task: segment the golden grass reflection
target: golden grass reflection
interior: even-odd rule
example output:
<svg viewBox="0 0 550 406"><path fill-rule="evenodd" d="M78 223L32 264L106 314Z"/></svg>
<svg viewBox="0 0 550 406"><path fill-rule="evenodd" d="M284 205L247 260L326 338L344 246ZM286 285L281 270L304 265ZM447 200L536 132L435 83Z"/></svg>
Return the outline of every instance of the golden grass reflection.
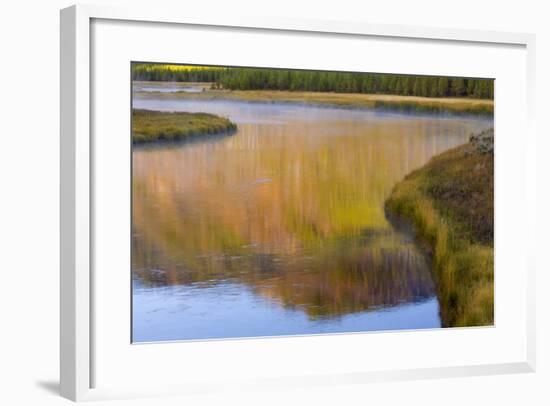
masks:
<svg viewBox="0 0 550 406"><path fill-rule="evenodd" d="M473 125L466 120L416 119L394 119L350 120L345 116L317 122L297 116L286 119L239 124L234 136L194 143L134 148L133 155L133 275L143 284L153 286L185 284L214 284L230 280L245 284L259 296L287 307L302 309L312 320L421 300L435 296L428 260L418 251L408 232L395 229L386 218L383 207L393 185L413 169L422 165L434 155L465 141Z"/></svg>

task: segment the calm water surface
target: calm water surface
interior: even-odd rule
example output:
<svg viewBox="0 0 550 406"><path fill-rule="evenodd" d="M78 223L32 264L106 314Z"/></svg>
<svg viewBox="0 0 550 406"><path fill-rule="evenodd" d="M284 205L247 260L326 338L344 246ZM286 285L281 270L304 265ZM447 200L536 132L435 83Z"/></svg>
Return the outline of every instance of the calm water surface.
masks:
<svg viewBox="0 0 550 406"><path fill-rule="evenodd" d="M284 104L266 104L231 101L170 100L145 100L134 98L134 107L169 111L208 112L226 116L238 124L238 133L185 143L135 147L133 151L133 338L134 342L348 332L440 327L439 311L429 261L418 248L409 231L391 225L384 213L384 203L396 182L440 152L466 142L470 133L490 127L491 121L474 118L443 118Z"/></svg>

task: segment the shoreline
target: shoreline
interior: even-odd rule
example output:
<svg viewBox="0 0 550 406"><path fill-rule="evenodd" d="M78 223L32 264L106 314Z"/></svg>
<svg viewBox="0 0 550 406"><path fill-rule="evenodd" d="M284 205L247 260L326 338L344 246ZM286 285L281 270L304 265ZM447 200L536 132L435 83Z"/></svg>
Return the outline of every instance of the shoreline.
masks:
<svg viewBox="0 0 550 406"><path fill-rule="evenodd" d="M384 206L390 221L406 221L412 226L418 242L432 259L432 268L440 306L441 321L445 327L488 326L494 324L494 293L493 288L494 272L493 219L493 153L478 151L475 137L470 142L433 157L425 166L412 172L396 185Z"/></svg>
<svg viewBox="0 0 550 406"><path fill-rule="evenodd" d="M371 109L413 113L448 114L486 116L493 117L494 101L485 99L457 98L438 98L376 94L350 93L293 91L265 90L213 90L204 88L201 92L174 91L170 92L154 91L134 91L134 97L141 99L153 99L178 100L182 99L217 100L234 100L252 102L274 103L278 102L346 108ZM153 87L166 88L166 84L159 82L134 82L134 85L142 86L149 85ZM175 87L182 87L186 84L182 82ZM165 82L173 87L174 83Z"/></svg>
<svg viewBox="0 0 550 406"><path fill-rule="evenodd" d="M159 143L166 143L193 140L204 137L209 138L222 135L230 135L235 132L237 128L236 124L224 117L206 113L167 112L139 109L132 109L132 144L137 145Z"/></svg>

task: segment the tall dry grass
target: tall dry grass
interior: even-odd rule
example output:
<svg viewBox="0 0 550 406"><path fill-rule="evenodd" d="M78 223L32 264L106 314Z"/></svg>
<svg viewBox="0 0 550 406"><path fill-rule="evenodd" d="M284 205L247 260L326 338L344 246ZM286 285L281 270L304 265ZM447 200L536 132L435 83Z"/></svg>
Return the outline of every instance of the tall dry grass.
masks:
<svg viewBox="0 0 550 406"><path fill-rule="evenodd" d="M412 173L396 186L386 204L386 208L391 215L406 219L412 223L418 236L432 256L442 321L445 326L484 326L493 324L494 316L494 259L492 234L493 164L493 155L468 154L468 146L463 146L436 157L424 167ZM456 189L458 194L454 199L453 204L449 204L448 189ZM481 218L487 220L490 216L490 238L488 237L487 224L479 224ZM490 200L489 204L479 204L483 199Z"/></svg>

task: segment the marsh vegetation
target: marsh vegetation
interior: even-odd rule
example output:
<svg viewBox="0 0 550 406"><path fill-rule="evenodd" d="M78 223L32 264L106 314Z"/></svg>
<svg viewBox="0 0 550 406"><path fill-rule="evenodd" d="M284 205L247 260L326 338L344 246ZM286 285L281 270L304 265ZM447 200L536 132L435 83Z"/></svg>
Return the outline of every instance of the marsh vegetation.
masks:
<svg viewBox="0 0 550 406"><path fill-rule="evenodd" d="M412 113L430 113L464 115L476 115L491 116L493 112L493 101L486 99L460 98L436 98L411 96L372 94L295 91L254 90L243 91L239 90L215 90L209 89L203 84L203 91L194 93L179 91L175 87L171 92L161 91L162 87L157 84L155 90L141 91L146 82L137 82L135 97L142 99L156 99L173 100L177 99L200 100L238 100L250 102L275 103L287 103L349 108L362 109L376 109Z"/></svg>
<svg viewBox="0 0 550 406"><path fill-rule="evenodd" d="M133 109L132 114L132 142L136 144L160 141L179 141L199 136L212 135L232 132L236 129L236 125L227 118L205 113L167 112L138 109Z"/></svg>
<svg viewBox="0 0 550 406"><path fill-rule="evenodd" d="M473 136L468 144L458 147L433 158L426 166L413 172L395 187L386 205L391 213L412 222L419 238L423 241L431 254L437 283L443 324L447 326L468 326L489 325L493 323L494 296L493 292L494 268L493 238L494 228L493 217L494 203L494 161L492 150L477 142L481 137Z"/></svg>

